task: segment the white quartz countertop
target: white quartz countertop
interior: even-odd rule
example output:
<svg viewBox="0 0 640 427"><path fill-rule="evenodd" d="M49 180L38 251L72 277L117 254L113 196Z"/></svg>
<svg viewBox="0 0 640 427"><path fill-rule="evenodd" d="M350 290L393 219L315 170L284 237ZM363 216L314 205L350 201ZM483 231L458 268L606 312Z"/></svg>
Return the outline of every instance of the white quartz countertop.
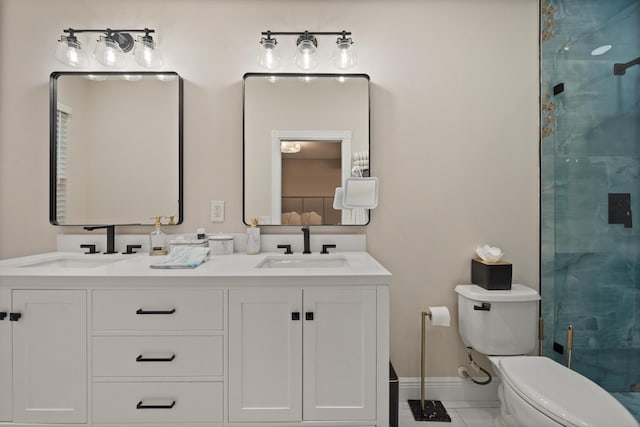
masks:
<svg viewBox="0 0 640 427"><path fill-rule="evenodd" d="M220 286L265 284L276 285L389 285L391 274L367 252L352 252L335 252L330 254L284 255L280 253L264 253L253 255L238 253L227 255L211 255L207 261L195 268L189 269L154 269L149 267L164 258L140 254L129 255L117 254L110 255L100 254L89 255L69 252L53 252L0 261L0 287L49 286L110 286L150 285L162 286L182 284L198 286L215 285ZM257 268L266 258L311 261L303 267L289 268ZM332 260L347 261L345 266L331 266L307 267L316 260Z"/></svg>

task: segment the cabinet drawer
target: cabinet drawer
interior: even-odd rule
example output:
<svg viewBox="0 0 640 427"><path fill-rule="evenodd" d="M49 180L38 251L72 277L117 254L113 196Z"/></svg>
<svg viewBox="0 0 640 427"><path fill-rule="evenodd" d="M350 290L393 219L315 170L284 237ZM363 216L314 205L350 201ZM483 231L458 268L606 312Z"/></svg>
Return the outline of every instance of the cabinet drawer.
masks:
<svg viewBox="0 0 640 427"><path fill-rule="evenodd" d="M93 423L162 423L195 422L223 422L223 382L150 382L148 383L93 383Z"/></svg>
<svg viewBox="0 0 640 427"><path fill-rule="evenodd" d="M224 306L223 290L145 290L135 291L97 290L93 293L93 331L221 331L223 328Z"/></svg>
<svg viewBox="0 0 640 427"><path fill-rule="evenodd" d="M135 336L113 337L93 337L93 376L223 376L223 336Z"/></svg>

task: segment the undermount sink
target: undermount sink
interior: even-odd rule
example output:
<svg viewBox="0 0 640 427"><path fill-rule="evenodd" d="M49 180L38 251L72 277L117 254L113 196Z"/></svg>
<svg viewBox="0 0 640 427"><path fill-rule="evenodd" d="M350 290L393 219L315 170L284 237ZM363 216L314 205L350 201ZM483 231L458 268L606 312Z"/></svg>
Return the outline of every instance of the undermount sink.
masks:
<svg viewBox="0 0 640 427"><path fill-rule="evenodd" d="M107 257L99 255L77 255L79 256L69 255L70 256L65 256L35 261L34 262L21 265L18 267L25 268L93 268L100 267L124 260L120 257Z"/></svg>
<svg viewBox="0 0 640 427"><path fill-rule="evenodd" d="M322 255L315 256L311 255L292 256L291 255L283 255L279 256L266 256L255 268L340 268L350 266L347 260L344 256Z"/></svg>

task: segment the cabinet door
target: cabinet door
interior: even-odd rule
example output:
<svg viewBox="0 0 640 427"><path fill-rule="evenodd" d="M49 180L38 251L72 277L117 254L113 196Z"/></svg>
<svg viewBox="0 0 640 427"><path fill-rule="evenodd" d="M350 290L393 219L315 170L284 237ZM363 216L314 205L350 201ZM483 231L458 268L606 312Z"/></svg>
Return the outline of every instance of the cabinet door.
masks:
<svg viewBox="0 0 640 427"><path fill-rule="evenodd" d="M301 384L302 360L302 313L297 321L295 313L301 312L302 293L301 289L287 289L270 288L266 289L229 290L229 421L299 421L302 417L302 388Z"/></svg>
<svg viewBox="0 0 640 427"><path fill-rule="evenodd" d="M303 391L304 397L303 416L304 420L374 420L376 415L376 290L341 289L337 288L327 289L304 289L304 300Z"/></svg>
<svg viewBox="0 0 640 427"><path fill-rule="evenodd" d="M12 346L11 344L12 340L11 325L9 319L9 313L11 310L11 291L8 289L0 289L0 384L0 421L11 421L12 417Z"/></svg>
<svg viewBox="0 0 640 427"><path fill-rule="evenodd" d="M82 290L14 290L12 294L13 312L22 314L19 320L11 322L13 331L14 401L14 422L39 423L82 423L86 421L87 377L86 318L86 292Z"/></svg>

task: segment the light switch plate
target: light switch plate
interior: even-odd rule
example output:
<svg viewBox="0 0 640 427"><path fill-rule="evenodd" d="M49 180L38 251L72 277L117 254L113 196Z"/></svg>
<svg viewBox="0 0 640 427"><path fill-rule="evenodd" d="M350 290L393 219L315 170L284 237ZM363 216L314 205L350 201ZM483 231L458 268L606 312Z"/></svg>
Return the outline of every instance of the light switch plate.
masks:
<svg viewBox="0 0 640 427"><path fill-rule="evenodd" d="M224 220L224 201L211 201L210 208L210 221L213 222L223 222Z"/></svg>

